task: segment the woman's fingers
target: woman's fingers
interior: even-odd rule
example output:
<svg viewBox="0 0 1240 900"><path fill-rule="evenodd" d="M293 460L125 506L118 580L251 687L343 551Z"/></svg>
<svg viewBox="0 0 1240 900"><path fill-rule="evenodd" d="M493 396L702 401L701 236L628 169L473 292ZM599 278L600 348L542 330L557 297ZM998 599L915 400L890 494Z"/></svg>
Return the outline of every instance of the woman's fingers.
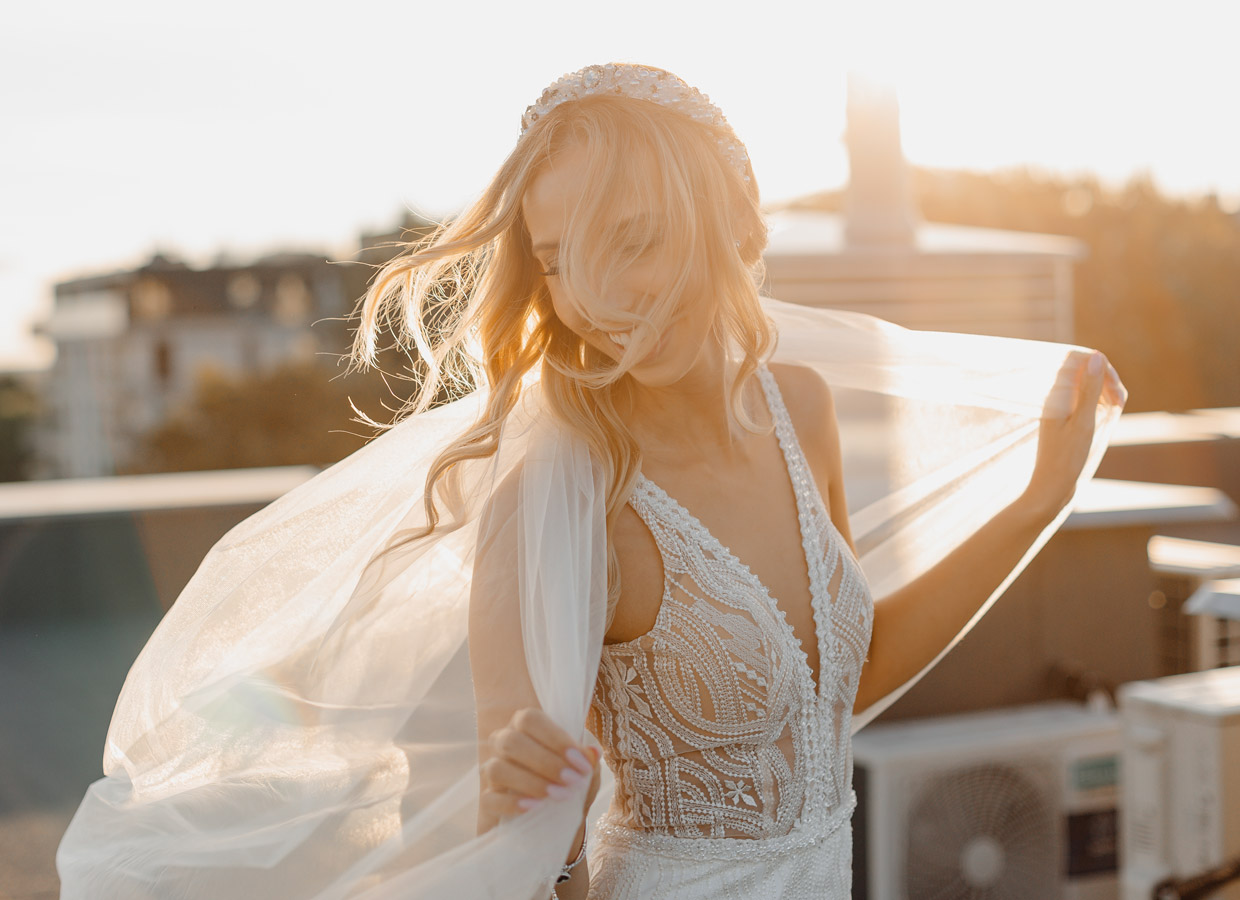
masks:
<svg viewBox="0 0 1240 900"><path fill-rule="evenodd" d="M1096 351L1092 353L1073 353L1061 368L1055 383L1047 397L1042 414L1044 419L1067 419L1084 410L1092 408L1101 400L1113 405L1122 406L1127 398L1127 392L1114 369L1102 353Z"/></svg>
<svg viewBox="0 0 1240 900"><path fill-rule="evenodd" d="M1110 368L1102 353L1076 353L1065 362L1044 406L1034 466L1028 489L1028 497L1040 510L1058 513L1070 500L1093 442L1097 407L1105 388Z"/></svg>
<svg viewBox="0 0 1240 900"><path fill-rule="evenodd" d="M496 730L487 741L493 755L482 764L483 810L497 816L509 816L524 812L547 799L560 800L575 796L577 788L596 774L597 752L582 747L540 709L529 708L516 711L505 727Z"/></svg>
<svg viewBox="0 0 1240 900"><path fill-rule="evenodd" d="M589 774L589 764L582 772L572 766L568 753L558 754L526 733L513 728L505 728L496 733L492 744L502 757L516 761L548 782L558 782L569 786Z"/></svg>
<svg viewBox="0 0 1240 900"><path fill-rule="evenodd" d="M1067 377L1062 373L1052 393L1059 392L1060 397L1049 399L1044 412L1044 417L1056 418L1055 412L1059 412L1065 420L1080 422L1085 419L1093 420L1093 414L1105 388L1110 367L1102 353L1096 351L1091 354L1082 354L1075 361L1072 372ZM1065 391L1065 382L1071 385Z"/></svg>
<svg viewBox="0 0 1240 900"><path fill-rule="evenodd" d="M1093 412L1097 405L1102 392L1108 366L1102 353L1095 351L1087 360L1083 367L1083 372L1078 383L1077 402L1073 413L1085 415L1092 420Z"/></svg>
<svg viewBox="0 0 1240 900"><path fill-rule="evenodd" d="M1127 399L1127 391L1115 369L1100 351L1096 351L1083 362L1081 386L1091 385L1096 380L1099 385L1099 390L1091 395L1095 405L1100 399L1112 405L1123 406Z"/></svg>
<svg viewBox="0 0 1240 900"><path fill-rule="evenodd" d="M562 785L557 785L554 781L528 769L516 762L500 757L495 757L484 764L484 781L490 789L537 799L541 799L550 796L556 799L555 792L548 793L558 786L564 791L569 790Z"/></svg>
<svg viewBox="0 0 1240 900"><path fill-rule="evenodd" d="M530 708L516 712L511 723L520 731L528 735L565 763L583 775L589 775L597 759L597 755L575 741L543 711L537 708Z"/></svg>
<svg viewBox="0 0 1240 900"><path fill-rule="evenodd" d="M559 726L540 708L532 707L519 710L513 715L509 725L530 736L554 752L562 753L575 744L564 730Z"/></svg>
<svg viewBox="0 0 1240 900"><path fill-rule="evenodd" d="M1048 393L1043 405L1042 416L1043 420L1067 420L1079 407L1079 397L1081 386L1084 381L1090 358L1089 354L1074 352L1064 362L1057 374L1056 381Z"/></svg>
<svg viewBox="0 0 1240 900"><path fill-rule="evenodd" d="M1078 377L1072 411L1059 426L1062 432L1062 445L1057 452L1062 455L1062 461L1066 469L1070 470L1073 481L1083 466L1091 444L1095 425L1095 413L1102 392L1105 375L1105 360L1101 353L1095 353L1083 362Z"/></svg>

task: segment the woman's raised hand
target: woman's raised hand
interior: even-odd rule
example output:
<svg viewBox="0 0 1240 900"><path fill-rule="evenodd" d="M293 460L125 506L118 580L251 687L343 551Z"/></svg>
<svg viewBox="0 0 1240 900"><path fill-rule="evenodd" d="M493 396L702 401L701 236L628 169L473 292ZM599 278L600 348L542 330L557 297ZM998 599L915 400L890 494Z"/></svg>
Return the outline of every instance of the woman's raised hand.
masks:
<svg viewBox="0 0 1240 900"><path fill-rule="evenodd" d="M548 800L565 800L573 796L573 788L587 780L589 785L583 811L588 808L598 790L598 750L578 744L539 707L517 709L505 726L493 732L488 742L492 755L481 766L483 791L480 801L483 812L502 820L536 808Z"/></svg>
<svg viewBox="0 0 1240 900"><path fill-rule="evenodd" d="M1111 403L1122 405L1127 396L1125 388L1103 354L1096 351L1091 354L1076 354L1065 363L1045 405L1039 430L1036 462L1024 499L1051 519L1071 500L1078 478L1087 458L1094 434L1096 409L1103 395Z"/></svg>

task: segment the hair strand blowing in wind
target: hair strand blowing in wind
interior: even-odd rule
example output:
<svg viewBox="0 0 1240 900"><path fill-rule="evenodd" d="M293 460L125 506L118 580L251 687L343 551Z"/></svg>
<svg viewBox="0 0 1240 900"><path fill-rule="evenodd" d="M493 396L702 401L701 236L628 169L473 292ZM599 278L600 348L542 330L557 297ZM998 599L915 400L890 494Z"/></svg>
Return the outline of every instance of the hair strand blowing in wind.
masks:
<svg viewBox="0 0 1240 900"><path fill-rule="evenodd" d="M742 144L720 115L693 115L694 91L675 76L646 66L592 67L617 75L607 91L581 93L576 87L549 104L550 87L516 145L480 198L456 218L381 267L359 304L351 365L361 369L376 365L379 333L387 330L413 362L416 390L396 418L426 411L446 396L459 396L483 383L490 389L479 420L438 455L426 478L426 528L403 533L390 549L446 526L438 507L457 508L457 463L495 455L504 422L520 398L525 377L537 366L543 397L552 415L581 436L605 470L609 527L626 502L640 468L640 450L619 412L631 353L617 362L587 344L557 318L522 215L522 201L534 180L568 148L586 147L591 189L578 198L558 255L563 281L586 319L614 327L617 314L608 304L609 288L641 251L655 243L679 266L675 279L634 318L659 335L685 301L712 303L712 335L736 361L725 394L736 423L752 431L759 428L744 408L742 387L774 347L775 334L757 299L767 232L755 180ZM609 539L609 593L612 608L619 593L618 565ZM618 222L620 209L639 210L642 215Z"/></svg>

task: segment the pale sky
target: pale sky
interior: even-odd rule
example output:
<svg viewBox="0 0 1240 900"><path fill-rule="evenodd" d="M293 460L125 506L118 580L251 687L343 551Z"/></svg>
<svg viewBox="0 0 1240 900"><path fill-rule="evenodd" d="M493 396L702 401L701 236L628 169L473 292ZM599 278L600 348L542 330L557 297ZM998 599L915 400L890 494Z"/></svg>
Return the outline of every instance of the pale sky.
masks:
<svg viewBox="0 0 1240 900"><path fill-rule="evenodd" d="M521 113L557 76L597 61L643 61L677 73L713 98L748 147L765 200L774 201L843 184L848 174L843 144L844 76L850 64L888 78L899 90L905 155L918 166L988 169L1024 164L1059 173L1093 172L1114 185L1143 169L1168 193L1218 192L1228 206L1240 208L1239 4L1228 0L1181 0L1175 4L1087 0L804 3L647 0L592 4L554 0L453 3L375 0L330 4L219 0L205 5L129 0L56 2L9 10L0 40L0 367L47 363L49 350L28 336L29 324L46 314L57 279L142 264L157 247L204 264L222 252L243 260L276 248L311 249L346 258L362 229L391 228L406 207L432 214L451 212L479 193L516 141Z"/></svg>

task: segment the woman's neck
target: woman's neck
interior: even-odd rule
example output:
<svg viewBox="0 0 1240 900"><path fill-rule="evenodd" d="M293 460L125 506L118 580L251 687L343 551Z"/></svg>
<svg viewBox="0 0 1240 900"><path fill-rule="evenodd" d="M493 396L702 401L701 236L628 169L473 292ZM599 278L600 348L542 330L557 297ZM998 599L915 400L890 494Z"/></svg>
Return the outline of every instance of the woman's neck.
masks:
<svg viewBox="0 0 1240 900"><path fill-rule="evenodd" d="M749 456L749 442L745 439L754 436L737 422L731 411L728 387L736 372L736 363L730 362L695 367L680 381L667 386L649 387L630 377L626 400L619 409L635 436L644 458L651 462L678 467L705 463L724 464L743 461ZM758 383L751 378L744 391L746 409L761 422L764 417L764 408L758 398Z"/></svg>

